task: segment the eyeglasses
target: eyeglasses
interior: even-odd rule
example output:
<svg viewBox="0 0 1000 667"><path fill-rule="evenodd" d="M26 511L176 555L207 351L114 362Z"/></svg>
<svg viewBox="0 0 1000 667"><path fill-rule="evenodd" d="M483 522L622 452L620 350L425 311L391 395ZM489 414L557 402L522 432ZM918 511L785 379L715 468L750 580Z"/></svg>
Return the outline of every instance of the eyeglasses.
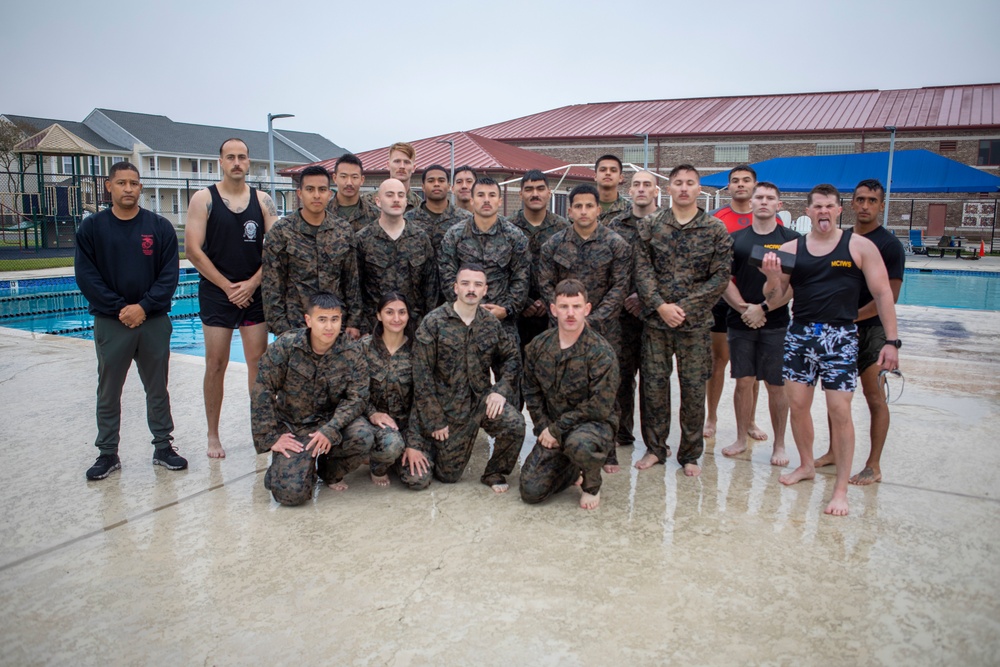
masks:
<svg viewBox="0 0 1000 667"><path fill-rule="evenodd" d="M879 379L882 385L887 404L896 403L902 395L905 384L905 378L899 369L890 371L881 370L879 374ZM897 384L898 379L898 390L893 389ZM892 377L892 382L889 381Z"/></svg>

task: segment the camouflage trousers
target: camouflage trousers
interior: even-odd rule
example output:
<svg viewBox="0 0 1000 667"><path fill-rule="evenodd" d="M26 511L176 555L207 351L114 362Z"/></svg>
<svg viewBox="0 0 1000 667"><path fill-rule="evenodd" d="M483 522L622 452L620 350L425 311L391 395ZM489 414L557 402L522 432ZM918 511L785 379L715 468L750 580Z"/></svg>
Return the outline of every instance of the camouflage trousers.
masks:
<svg viewBox="0 0 1000 667"><path fill-rule="evenodd" d="M495 438L493 451L480 481L489 486L506 483L506 476L512 472L525 437L525 424L523 416L510 401L506 402L502 411L494 420L486 418L485 396L479 403L467 422L463 424L449 423L449 438L442 442L410 431L410 445L424 452L428 460L428 469L423 475L412 475L407 468L400 467L400 480L411 489L422 490L430 485L432 476L443 483L455 483L460 479L471 458L473 449L480 427Z"/></svg>
<svg viewBox="0 0 1000 667"><path fill-rule="evenodd" d="M672 373L673 359L676 355L681 403L679 413L681 434L677 460L679 464L697 463L704 450L703 432L705 417L705 384L711 373L710 333L708 326L690 330L661 329L646 325L642 334L640 412L642 435L647 448L656 455L661 463L671 454L666 444L669 433L671 414L670 377Z"/></svg>
<svg viewBox="0 0 1000 667"><path fill-rule="evenodd" d="M406 445L404 437L405 425L397 422L400 429L383 428L373 425L366 419L359 431L365 439L371 441L369 457L371 474L377 476L384 476L390 467L401 457ZM353 465L352 470L363 462L361 458L353 459L344 462L348 465Z"/></svg>
<svg viewBox="0 0 1000 667"><path fill-rule="evenodd" d="M523 501L530 504L539 503L569 487L583 473L582 489L588 493L595 494L599 492L602 482L601 471L609 450L613 445L614 431L608 423L586 422L563 436L563 440L559 448L549 449L536 443L522 466L520 474L520 494Z"/></svg>
<svg viewBox="0 0 1000 667"><path fill-rule="evenodd" d="M517 322L509 316L501 321L503 331L508 335L513 342L516 349L521 350L520 336ZM523 352L522 350L521 365L521 370L516 381L514 382L512 387L513 401L511 401L518 410L523 409L523 403L520 388L520 374L523 373ZM491 370L495 379L501 378L503 369L501 365L491 365Z"/></svg>
<svg viewBox="0 0 1000 667"><path fill-rule="evenodd" d="M643 324L642 320L629 314L625 314L620 318L622 335L622 343L619 349L619 364L621 381L616 399L620 412L619 427L615 438L617 446L632 446L635 440L634 427L635 394L637 385L636 378L640 365Z"/></svg>
<svg viewBox="0 0 1000 667"><path fill-rule="evenodd" d="M606 321L594 325L593 329L603 337L607 341L620 357L623 341L623 333L621 324L619 319L615 318L614 320ZM616 445L614 439L608 449L606 463L613 466L618 464ZM622 407L618 399L617 393L620 392L620 386L616 390L616 397L614 405L614 409L620 425Z"/></svg>
<svg viewBox="0 0 1000 667"><path fill-rule="evenodd" d="M370 438L366 438L362 428L368 421L362 417L355 420L341 431L341 441L333 445L328 453L314 457L310 451L290 452L289 457L273 451L271 462L264 479L264 486L280 504L290 506L300 505L311 499L318 475L326 483L340 481L346 471L358 466L362 458L368 454L372 444ZM305 433L300 433L295 436L304 446L311 438Z"/></svg>

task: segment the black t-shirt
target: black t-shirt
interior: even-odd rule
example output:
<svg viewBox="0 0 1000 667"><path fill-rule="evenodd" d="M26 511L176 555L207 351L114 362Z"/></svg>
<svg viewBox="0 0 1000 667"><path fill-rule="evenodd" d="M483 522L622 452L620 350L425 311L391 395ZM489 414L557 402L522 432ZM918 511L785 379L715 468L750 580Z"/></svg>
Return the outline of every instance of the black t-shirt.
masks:
<svg viewBox="0 0 1000 667"><path fill-rule="evenodd" d="M261 266L262 260L264 229L263 213L258 200L257 190L251 187L249 201L245 210L237 214L231 211L222 199L215 185L208 187L212 198L212 209L207 219L206 234L203 249L218 271L228 280L234 282L245 281L254 275ZM202 284L214 285L203 279Z"/></svg>
<svg viewBox="0 0 1000 667"><path fill-rule="evenodd" d="M732 277L745 302L756 304L764 302L763 289L767 279L759 268L751 265L749 259L754 246L763 246L770 250L777 250L785 242L798 238L801 234L778 224L775 229L767 234L758 234L751 226L732 232L733 248ZM788 304L767 312L764 329L782 329L787 327L789 320ZM742 321L740 312L730 309L727 318L727 327L736 329L747 330L751 329Z"/></svg>
<svg viewBox="0 0 1000 667"><path fill-rule="evenodd" d="M862 271L855 263L849 249L851 230L844 230L835 248L826 255L816 256L809 253L805 236L798 239L796 251L796 262L790 277L790 283L794 291L793 300L793 319L800 324L820 323L844 326L853 323L857 316L857 298L865 281Z"/></svg>
<svg viewBox="0 0 1000 667"><path fill-rule="evenodd" d="M889 279L904 280L905 251L901 243L890 231L881 226L879 226L870 232L861 236L873 242L877 247L886 267ZM866 281L862 286L858 304L859 308L873 300ZM881 326L881 321L877 313L874 317L856 322L859 327Z"/></svg>

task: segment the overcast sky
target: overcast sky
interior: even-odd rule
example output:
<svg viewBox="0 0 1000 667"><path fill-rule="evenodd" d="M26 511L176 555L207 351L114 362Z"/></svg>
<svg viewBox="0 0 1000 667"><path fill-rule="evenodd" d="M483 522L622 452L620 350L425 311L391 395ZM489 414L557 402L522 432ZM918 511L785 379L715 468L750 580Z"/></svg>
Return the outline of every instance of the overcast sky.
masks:
<svg viewBox="0 0 1000 667"><path fill-rule="evenodd" d="M669 2L662 0L451 2L428 0L244 2L29 2L14 0L0 10L5 29L0 37L0 112L80 121L95 107L166 115L175 121L264 130L268 113L295 113L295 118L276 121L276 127L316 132L355 152L449 132L470 129L566 105L604 101L915 87L1000 82L1000 3L995 0L852 0L829 2Z"/></svg>

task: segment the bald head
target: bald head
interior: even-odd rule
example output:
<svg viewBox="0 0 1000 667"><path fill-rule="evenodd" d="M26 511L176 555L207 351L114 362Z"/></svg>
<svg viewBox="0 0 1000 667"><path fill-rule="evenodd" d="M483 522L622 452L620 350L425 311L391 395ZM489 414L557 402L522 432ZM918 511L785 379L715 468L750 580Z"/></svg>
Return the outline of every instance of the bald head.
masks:
<svg viewBox="0 0 1000 667"><path fill-rule="evenodd" d="M648 170L642 170L635 173L632 177L629 192L633 202L633 209L638 214L646 215L655 210L658 197L660 190L658 185L656 176Z"/></svg>
<svg viewBox="0 0 1000 667"><path fill-rule="evenodd" d="M375 201L377 205L382 213L383 217L397 218L402 216L405 212L406 208L406 199L407 191L402 181L395 178L389 178L382 182L376 194Z"/></svg>

